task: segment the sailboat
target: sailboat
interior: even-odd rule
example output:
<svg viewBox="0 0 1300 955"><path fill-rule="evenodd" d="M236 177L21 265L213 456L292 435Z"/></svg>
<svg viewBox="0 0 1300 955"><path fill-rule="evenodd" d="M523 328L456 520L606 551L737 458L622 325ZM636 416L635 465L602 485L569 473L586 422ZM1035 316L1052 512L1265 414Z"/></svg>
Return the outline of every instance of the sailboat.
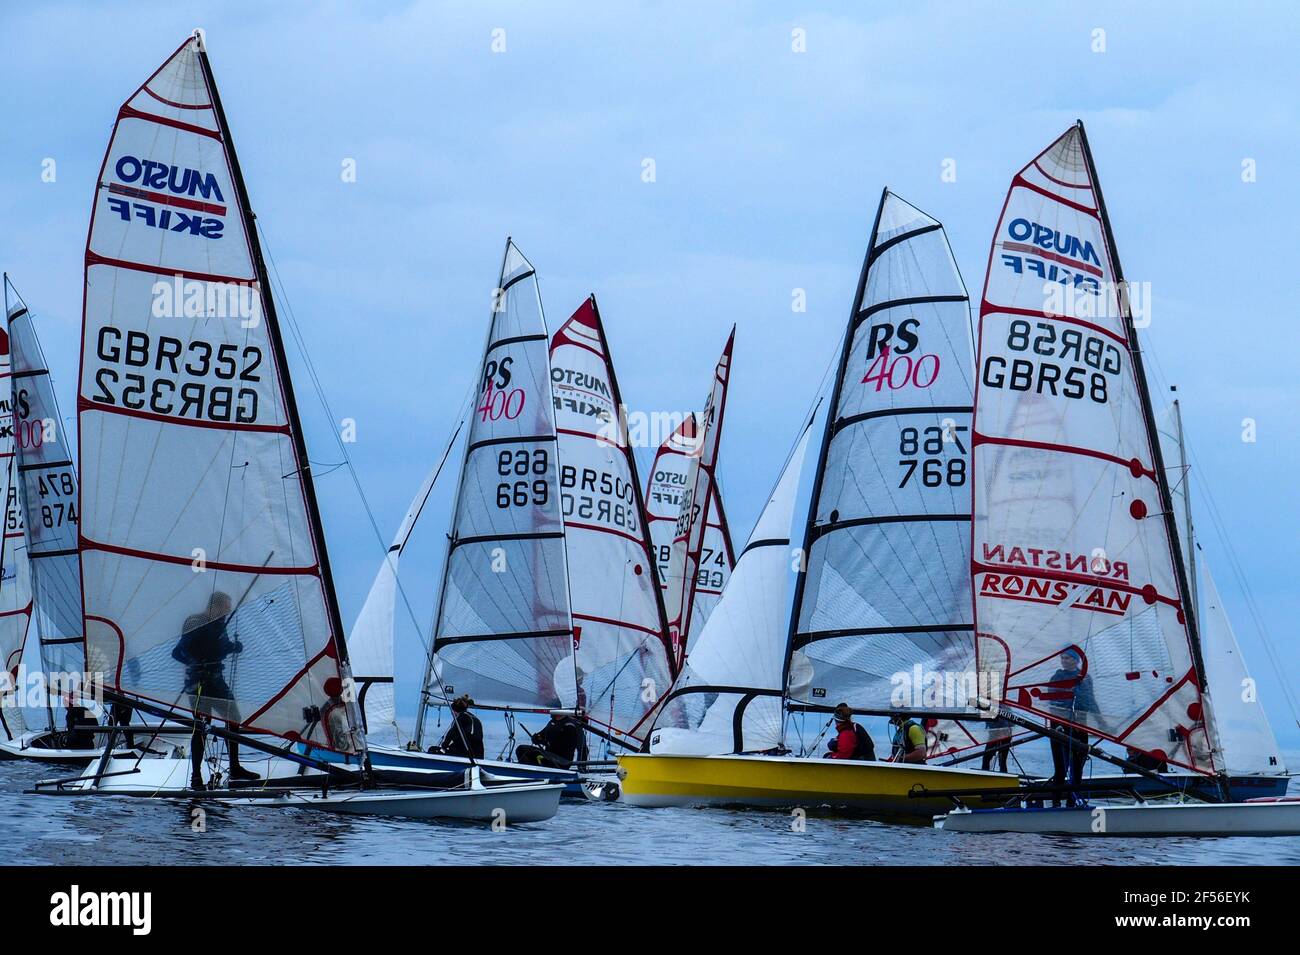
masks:
<svg viewBox="0 0 1300 955"><path fill-rule="evenodd" d="M201 32L194 33L122 104L97 181L85 256L82 367L78 406L81 596L87 670L106 699L188 726L209 722L208 735L317 772L316 791L293 791L287 779L268 792L191 791L185 783L158 794L240 799L259 796L258 804L418 817L491 818L495 809L517 822L548 818L557 810L560 787L534 784L493 787L476 769L455 780L404 777L408 791L371 788L385 777L365 767L366 739L350 687L351 671L305 442L273 297L246 189ZM112 792L112 777L172 776L179 760L140 759L130 766L108 758L79 781L54 781L39 792ZM345 769L293 751L294 744L360 757L361 768Z"/></svg>
<svg viewBox="0 0 1300 955"><path fill-rule="evenodd" d="M1217 782L1221 799L1230 794L1209 694L1200 623L1124 280L1086 133L1079 121L1014 176L994 237L979 316L978 382L974 403L972 486L974 522L971 562L980 667L1003 676L998 711L1016 722L1029 715L1123 747L1149 760ZM1016 831L1108 835L1169 834L1279 834L1300 832L1300 803L1234 804L957 808L938 822L948 832Z"/></svg>
<svg viewBox="0 0 1300 955"><path fill-rule="evenodd" d="M561 711L579 720L589 734L616 746L639 747L632 731L672 682L673 668L636 465L628 441L626 419L597 302L591 295L553 335L548 334L534 267L508 239L462 465L415 739L423 747L427 711L467 692L480 710L497 710L529 732L525 716Z"/></svg>
<svg viewBox="0 0 1300 955"><path fill-rule="evenodd" d="M703 413L689 413L655 453L646 493L647 517L669 620L669 631L676 666L679 670L717 603L734 567L735 559L716 474L731 371L735 332L733 328L714 371L713 383Z"/></svg>
<svg viewBox="0 0 1300 955"><path fill-rule="evenodd" d="M928 814L947 803L945 789L1015 790L1018 776L900 762L834 760L788 755L789 713L826 713L845 701L859 714L974 715L975 645L969 597L969 514L965 495L972 365L967 295L940 223L886 190L882 195L823 421L802 548L791 552L792 518L815 415L810 417L734 570L651 734L650 753L618 756L625 800L641 806L730 804L800 806L824 804L893 813ZM915 673L951 679L955 693L944 695L918 685L900 699L894 691ZM699 720L685 704L691 697L708 705ZM932 795L920 800L908 794L920 785Z"/></svg>
<svg viewBox="0 0 1300 955"><path fill-rule="evenodd" d="M647 480L646 501L647 517L662 590L667 591L666 584L677 522L680 516L689 470L690 458L699 454L702 415L691 411L657 449ZM687 653L692 648L727 585L736 560L732 538L724 507L719 483L715 478L702 517L704 530L690 615L690 629L683 647Z"/></svg>
<svg viewBox="0 0 1300 955"><path fill-rule="evenodd" d="M0 707L0 759L17 758L56 763L85 764L103 753L102 743L89 733L84 745L77 745L55 717L55 707L65 702L65 693L80 704L80 681L83 670L79 560L77 548L77 482L50 377L28 307L5 274L6 333L3 338L0 371L6 426L0 458L4 463L6 514L2 555L3 577L0 581L0 642L11 682L19 677L18 665L26 649L27 676L40 675L40 704L46 715L45 727L25 729L22 711L12 706Z"/></svg>

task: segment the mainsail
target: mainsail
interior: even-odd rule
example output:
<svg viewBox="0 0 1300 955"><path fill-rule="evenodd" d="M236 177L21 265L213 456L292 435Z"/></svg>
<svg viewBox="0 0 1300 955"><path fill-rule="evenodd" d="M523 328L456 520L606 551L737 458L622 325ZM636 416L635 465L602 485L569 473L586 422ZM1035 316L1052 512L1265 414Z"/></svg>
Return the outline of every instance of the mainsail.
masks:
<svg viewBox="0 0 1300 955"><path fill-rule="evenodd" d="M0 330L0 425L0 480L3 484L5 507L4 535L0 539L0 663L4 664L0 678L0 727L9 739L18 736L25 727L21 706L25 703L15 682L19 676L32 614L32 596L29 564L23 525L23 511L20 501L20 479L16 458L11 387L12 377L9 336Z"/></svg>
<svg viewBox="0 0 1300 955"><path fill-rule="evenodd" d="M628 440L624 409L599 312L593 295L557 330L550 343L550 369L560 461L560 491L566 539L580 704L588 719L622 734L631 733L672 682L673 673L662 602L653 565L653 555L635 463Z"/></svg>
<svg viewBox="0 0 1300 955"><path fill-rule="evenodd" d="M49 372L35 329L31 313L6 279L6 299L12 370L12 407L19 499L23 513L19 519L29 558L35 619L42 663L46 673L63 675L59 683L70 688L84 670L80 560L78 545L77 476Z"/></svg>
<svg viewBox="0 0 1300 955"><path fill-rule="evenodd" d="M476 376L478 387L470 422L449 539L430 662L416 727L421 740L426 707L467 692L481 705L529 710L578 705L578 667L570 605L547 331L534 268L511 241L507 242L486 345Z"/></svg>
<svg viewBox="0 0 1300 955"><path fill-rule="evenodd" d="M968 570L970 530L968 475L972 360L968 298L941 224L886 190L882 196L839 359L804 543L806 571L799 576L791 622L790 698L811 708L828 708L845 701L859 711L971 712L969 702L974 695L975 659Z"/></svg>
<svg viewBox="0 0 1300 955"><path fill-rule="evenodd" d="M646 495L647 519L655 555L661 590L667 593L667 580L674 536L690 471L691 459L699 452L700 416L693 412L688 414L657 450L648 479ZM713 480L704 516L704 534L688 634L685 646L688 653L698 639L704 625L718 603L735 565L735 555L718 482Z"/></svg>
<svg viewBox="0 0 1300 955"><path fill-rule="evenodd" d="M650 740L652 752L705 755L776 749L783 744L785 675L790 584L796 562L791 555L791 527L814 417L814 410L797 441L735 567L729 583L674 686Z"/></svg>
<svg viewBox="0 0 1300 955"><path fill-rule="evenodd" d="M169 57L120 108L98 180L86 253L81 382L78 399L82 573L87 669L112 690L169 707L210 715L238 727L347 751L355 740L330 739L318 716L331 699L325 685L347 683L345 648L315 496L279 328L244 183L200 33Z"/></svg>
<svg viewBox="0 0 1300 955"><path fill-rule="evenodd" d="M682 487L681 503L674 528L667 569L664 575L664 601L675 666L679 667L688 653L702 575L707 576L716 566L716 556L710 555L714 567L704 565L709 505L715 495L717 459L724 418L735 332L733 328L715 369L713 385L707 402L696 426L682 432L682 443L691 448ZM713 608L707 596L703 609L706 614Z"/></svg>
<svg viewBox="0 0 1300 955"><path fill-rule="evenodd" d="M1194 623L1166 479L1122 275L1082 124L1070 129L1014 176L995 235L979 318L979 353L972 468L974 515L972 562L980 670L1002 675L1005 702L1197 771L1214 771L1203 709Z"/></svg>

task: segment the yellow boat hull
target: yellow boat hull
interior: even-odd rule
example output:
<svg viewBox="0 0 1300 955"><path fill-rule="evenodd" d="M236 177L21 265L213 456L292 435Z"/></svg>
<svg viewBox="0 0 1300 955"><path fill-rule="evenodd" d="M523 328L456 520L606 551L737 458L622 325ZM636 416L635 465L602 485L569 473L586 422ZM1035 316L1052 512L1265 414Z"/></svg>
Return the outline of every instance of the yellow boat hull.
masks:
<svg viewBox="0 0 1300 955"><path fill-rule="evenodd" d="M1016 790L1020 779L1015 775L960 768L898 763L739 755L699 756L660 754L628 754L618 756L623 801L642 807L697 806L829 807L928 817L951 810L952 801L940 794L946 790ZM934 795L916 799L908 795L917 786ZM968 805L982 805L981 800L962 800Z"/></svg>

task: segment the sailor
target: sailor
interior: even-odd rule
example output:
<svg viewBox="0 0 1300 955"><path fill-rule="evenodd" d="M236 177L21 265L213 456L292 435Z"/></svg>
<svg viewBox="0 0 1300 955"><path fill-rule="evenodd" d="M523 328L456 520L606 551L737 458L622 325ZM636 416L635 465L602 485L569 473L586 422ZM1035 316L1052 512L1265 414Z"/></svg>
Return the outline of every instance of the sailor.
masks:
<svg viewBox="0 0 1300 955"><path fill-rule="evenodd" d="M325 735L326 743L331 749L345 753L353 753L359 750L353 729L348 718L346 704L343 698L343 682L337 675L324 680L323 689L327 697L327 702L321 710L320 723Z"/></svg>
<svg viewBox="0 0 1300 955"><path fill-rule="evenodd" d="M440 744L427 750L431 753L480 759L484 758L484 741L482 723L470 711L474 701L465 693L451 703L452 723Z"/></svg>
<svg viewBox="0 0 1300 955"><path fill-rule="evenodd" d="M1090 679L1083 670L1083 656L1077 648L1070 646L1060 652L1059 668L1052 676L1042 695L1049 713L1049 727L1065 738L1050 737L1050 742L1054 768L1053 783L1055 788L1053 806L1059 806L1067 783L1071 789L1080 785L1084 765L1087 760L1088 733L1081 727L1087 723L1088 715L1097 713L1097 706ZM1081 802L1074 791L1066 792L1067 804L1072 807Z"/></svg>
<svg viewBox="0 0 1300 955"><path fill-rule="evenodd" d="M130 703L118 700L112 703L109 712L111 726L130 727L134 711ZM127 732L124 736L127 747L134 748L134 733Z"/></svg>
<svg viewBox="0 0 1300 955"><path fill-rule="evenodd" d="M570 710L557 709L550 712L550 720L542 730L530 736L534 745L519 745L515 753L516 761L525 764L567 769L575 762L585 762L588 758L588 748L583 727Z"/></svg>
<svg viewBox="0 0 1300 955"><path fill-rule="evenodd" d="M890 717L890 724L893 729L891 757L892 762L926 763L926 739L924 730L915 720L909 719L899 712Z"/></svg>
<svg viewBox="0 0 1300 955"><path fill-rule="evenodd" d="M66 709L65 724L67 744L68 749L93 749L96 745L95 734L84 727L99 725L97 721L85 706L69 697Z"/></svg>
<svg viewBox="0 0 1300 955"><path fill-rule="evenodd" d="M873 740L865 729L853 720L853 713L848 704L843 702L836 705L833 716L834 720L835 735L828 743L828 751L823 758L874 761L876 757Z"/></svg>
<svg viewBox="0 0 1300 955"><path fill-rule="evenodd" d="M242 653L244 648L241 642L228 636L227 625L232 614L232 603L229 594L214 590L204 611L185 618L180 639L172 651L172 657L186 666L184 692L188 697L193 711L213 714L237 726L240 717L230 688L225 677L225 661L227 657ZM228 741L229 777L232 781L252 781L260 778L258 774L241 766L237 742L232 739ZM197 720L191 737L192 759L197 780L197 768L203 760L206 733L200 731Z"/></svg>
<svg viewBox="0 0 1300 955"><path fill-rule="evenodd" d="M1006 773L1008 769L1008 759L1011 747L1012 723L1000 715L987 723L988 739L982 755L982 770L989 771L995 758L999 765L999 772Z"/></svg>

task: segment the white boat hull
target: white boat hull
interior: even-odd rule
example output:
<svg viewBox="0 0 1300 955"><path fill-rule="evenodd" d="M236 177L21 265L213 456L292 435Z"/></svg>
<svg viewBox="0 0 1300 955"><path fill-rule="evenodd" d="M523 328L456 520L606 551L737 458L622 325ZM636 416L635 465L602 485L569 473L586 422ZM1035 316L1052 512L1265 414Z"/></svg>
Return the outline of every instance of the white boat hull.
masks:
<svg viewBox="0 0 1300 955"><path fill-rule="evenodd" d="M935 818L935 826L951 832L976 833L1005 833L1010 832L1063 835L1125 837L1194 836L1300 836L1300 801L1219 804L1201 803L1121 805L1114 806L1102 805L1072 808L1023 808L980 810L959 809Z"/></svg>
<svg viewBox="0 0 1300 955"><path fill-rule="evenodd" d="M500 822L504 825L545 821L553 817L557 811L564 784L527 783L458 790L434 791L396 791L332 792L327 795L302 791L288 793L273 798L221 799L222 803L271 808L301 808L356 815L421 819L451 819L486 822Z"/></svg>
<svg viewBox="0 0 1300 955"><path fill-rule="evenodd" d="M84 764L96 761L104 756L102 750L60 748L40 745L40 740L50 734L48 730L28 732L12 740L0 740L0 760L17 759L56 764ZM117 755L130 756L132 751L128 750L116 751Z"/></svg>

